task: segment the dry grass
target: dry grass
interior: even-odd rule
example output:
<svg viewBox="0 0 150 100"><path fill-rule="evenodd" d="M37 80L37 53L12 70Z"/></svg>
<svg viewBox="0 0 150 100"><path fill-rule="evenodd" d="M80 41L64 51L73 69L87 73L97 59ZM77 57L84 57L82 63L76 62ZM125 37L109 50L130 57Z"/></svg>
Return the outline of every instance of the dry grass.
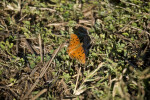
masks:
<svg viewBox="0 0 150 100"><path fill-rule="evenodd" d="M0 2L0 53L0 99L22 99L33 99L31 100L40 99L87 99L108 100L112 99L117 100L148 100L150 95L150 40L150 4L148 0L106 0L102 1L98 0L70 0L62 1L54 0L50 1L42 0L4 0ZM66 51L69 39L71 33L75 33L81 36L83 44L87 50L86 52L87 56L85 66L74 60L70 59ZM86 39L82 35L86 33Z"/></svg>

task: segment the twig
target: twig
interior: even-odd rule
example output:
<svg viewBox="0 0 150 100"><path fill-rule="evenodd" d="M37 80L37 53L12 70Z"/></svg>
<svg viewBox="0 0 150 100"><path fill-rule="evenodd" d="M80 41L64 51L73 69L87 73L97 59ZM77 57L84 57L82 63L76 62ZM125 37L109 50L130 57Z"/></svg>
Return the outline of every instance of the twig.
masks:
<svg viewBox="0 0 150 100"><path fill-rule="evenodd" d="M47 89L44 89L41 91L34 97L33 96L32 100L38 99L37 98L47 91Z"/></svg>
<svg viewBox="0 0 150 100"><path fill-rule="evenodd" d="M19 19L19 21L22 21L27 15L26 13L24 16Z"/></svg>
<svg viewBox="0 0 150 100"><path fill-rule="evenodd" d="M63 26L68 24L68 22L65 22L61 23L52 23L47 25L47 27L54 26Z"/></svg>
<svg viewBox="0 0 150 100"><path fill-rule="evenodd" d="M150 33L146 31L136 27L130 27L133 29L140 31L142 31L148 34L149 36L150 34Z"/></svg>
<svg viewBox="0 0 150 100"><path fill-rule="evenodd" d="M24 97L21 99L23 100L29 96L29 95L38 83L40 79L41 78L42 78L46 71L48 69L54 58L58 52L64 45L66 43L62 44L55 50L53 55L52 56L52 57L45 65L42 70L40 75L37 79L33 85L30 89L31 90L28 90Z"/></svg>
<svg viewBox="0 0 150 100"><path fill-rule="evenodd" d="M119 0L122 2L128 5L136 6L137 7L141 7L138 5L133 3L127 2L124 0Z"/></svg>
<svg viewBox="0 0 150 100"><path fill-rule="evenodd" d="M43 63L44 60L43 55L42 42L41 35L39 33L39 42L40 50L41 62Z"/></svg>
<svg viewBox="0 0 150 100"><path fill-rule="evenodd" d="M45 8L41 8L29 6L30 9L33 10L39 9L40 10L46 10L52 12L56 12L56 10L55 9Z"/></svg>
<svg viewBox="0 0 150 100"><path fill-rule="evenodd" d="M82 83L83 84L88 81L89 78L95 75L96 72L102 67L103 67L103 64L105 63L100 63L96 69L88 75Z"/></svg>
<svg viewBox="0 0 150 100"><path fill-rule="evenodd" d="M76 86L74 90L74 95L79 95L85 91L86 89L86 85L85 84L90 78L94 76L97 71L102 67L103 67L103 64L105 63L100 63L97 68L88 75L86 77L81 84L78 89L76 89L78 80L79 74L78 75L76 83Z"/></svg>
<svg viewBox="0 0 150 100"><path fill-rule="evenodd" d="M32 54L36 54L31 46L26 39L27 38L22 39L24 40L27 46L31 52Z"/></svg>
<svg viewBox="0 0 150 100"><path fill-rule="evenodd" d="M4 89L9 90L10 94L12 94L16 100L19 100L18 96L13 90L6 86L0 86L0 89Z"/></svg>
<svg viewBox="0 0 150 100"><path fill-rule="evenodd" d="M17 33L17 37L16 44L16 52L18 56L19 50L18 52L19 46L19 38L18 40L19 36L19 33Z"/></svg>
<svg viewBox="0 0 150 100"><path fill-rule="evenodd" d="M74 90L74 94L75 93L77 88L79 77L81 69L81 66L78 72L76 83Z"/></svg>

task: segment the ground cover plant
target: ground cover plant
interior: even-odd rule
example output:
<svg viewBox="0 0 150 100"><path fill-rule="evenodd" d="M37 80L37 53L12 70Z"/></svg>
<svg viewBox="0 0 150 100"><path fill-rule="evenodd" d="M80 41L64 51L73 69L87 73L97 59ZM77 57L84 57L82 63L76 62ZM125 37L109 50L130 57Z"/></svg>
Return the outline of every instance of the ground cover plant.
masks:
<svg viewBox="0 0 150 100"><path fill-rule="evenodd" d="M85 100L89 99L104 100L150 100L150 4L149 0L1 0L0 3L0 99L12 99L16 100L21 99L51 99L74 99ZM78 60L70 58L67 52L67 48L70 40L70 34L73 33L77 34L85 46L86 60L85 64L81 64ZM86 33L86 36L83 34Z"/></svg>

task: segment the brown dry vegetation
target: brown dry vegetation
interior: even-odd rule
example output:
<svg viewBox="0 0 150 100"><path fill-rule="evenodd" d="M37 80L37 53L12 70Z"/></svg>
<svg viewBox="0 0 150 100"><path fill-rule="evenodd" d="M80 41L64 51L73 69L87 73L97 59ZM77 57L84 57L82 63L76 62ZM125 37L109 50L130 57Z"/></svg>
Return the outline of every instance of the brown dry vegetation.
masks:
<svg viewBox="0 0 150 100"><path fill-rule="evenodd" d="M146 100L150 99L150 4L149 0L1 0L0 3L0 99L12 100L35 99L70 99L77 100L75 99L85 100L89 99L104 100ZM83 40L84 45L87 51L86 65L82 65L78 61L70 59L66 51L69 39L71 33L77 33ZM86 33L88 35L88 39L81 35Z"/></svg>

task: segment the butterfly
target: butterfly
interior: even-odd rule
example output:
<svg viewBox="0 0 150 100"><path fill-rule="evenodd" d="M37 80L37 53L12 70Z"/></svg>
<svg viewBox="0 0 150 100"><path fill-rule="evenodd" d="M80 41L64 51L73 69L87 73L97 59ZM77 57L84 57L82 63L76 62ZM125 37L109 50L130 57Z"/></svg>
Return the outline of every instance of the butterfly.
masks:
<svg viewBox="0 0 150 100"><path fill-rule="evenodd" d="M77 59L80 63L85 64L86 60L86 57L85 52L83 46L82 48L83 43L80 42L80 40L76 34L71 34L69 44L67 51L68 55L73 59Z"/></svg>

